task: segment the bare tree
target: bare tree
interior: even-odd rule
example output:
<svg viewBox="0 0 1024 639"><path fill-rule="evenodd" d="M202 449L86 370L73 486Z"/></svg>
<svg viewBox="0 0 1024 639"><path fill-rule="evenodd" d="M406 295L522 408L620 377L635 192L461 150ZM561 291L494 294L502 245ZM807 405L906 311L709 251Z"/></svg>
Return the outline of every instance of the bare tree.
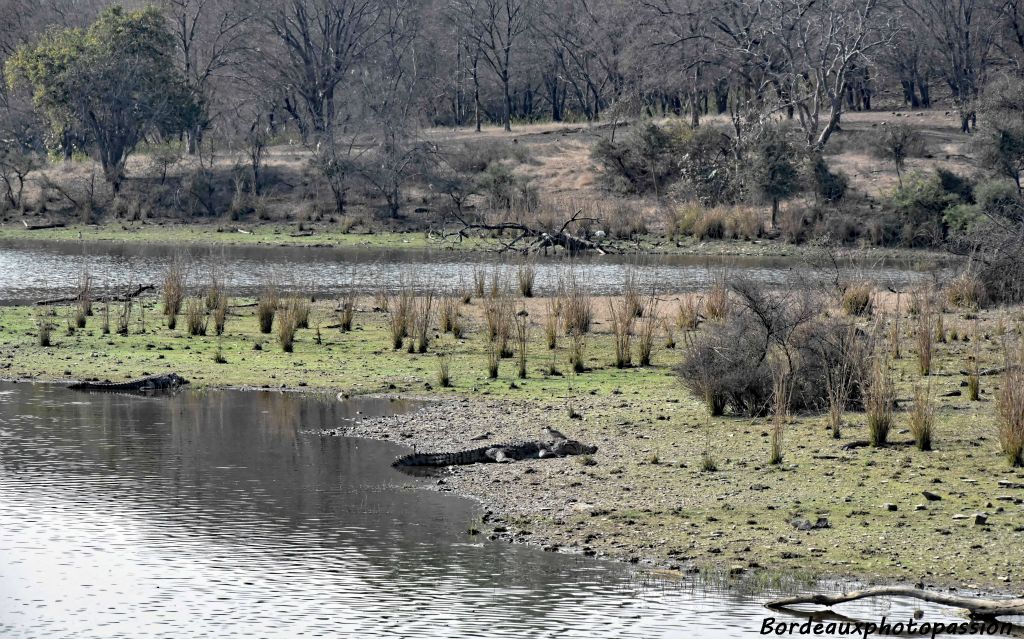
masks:
<svg viewBox="0 0 1024 639"><path fill-rule="evenodd" d="M475 44L486 65L492 69L501 84L503 95L503 124L506 131L511 131L512 100L510 88L513 59L513 53L520 38L529 27L531 15L532 0L453 0L452 8L465 24L467 38Z"/></svg>

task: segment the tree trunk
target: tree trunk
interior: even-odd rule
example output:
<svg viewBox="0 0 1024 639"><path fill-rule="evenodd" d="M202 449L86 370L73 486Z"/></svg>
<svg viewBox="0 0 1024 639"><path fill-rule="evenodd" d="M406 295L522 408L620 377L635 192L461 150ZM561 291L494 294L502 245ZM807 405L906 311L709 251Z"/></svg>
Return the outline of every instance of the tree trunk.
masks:
<svg viewBox="0 0 1024 639"><path fill-rule="evenodd" d="M511 132L511 123L512 101L510 90L510 83L507 70L502 76L502 81L504 97L504 130L507 132Z"/></svg>

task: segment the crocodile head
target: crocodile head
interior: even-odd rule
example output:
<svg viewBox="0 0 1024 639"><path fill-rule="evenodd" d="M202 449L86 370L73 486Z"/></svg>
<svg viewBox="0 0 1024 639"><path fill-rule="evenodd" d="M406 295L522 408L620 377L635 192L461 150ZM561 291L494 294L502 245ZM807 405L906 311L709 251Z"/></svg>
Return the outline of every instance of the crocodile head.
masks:
<svg viewBox="0 0 1024 639"><path fill-rule="evenodd" d="M597 453L597 446L582 443L576 440L570 440L566 439L555 442L551 447L553 452L559 455L580 455Z"/></svg>

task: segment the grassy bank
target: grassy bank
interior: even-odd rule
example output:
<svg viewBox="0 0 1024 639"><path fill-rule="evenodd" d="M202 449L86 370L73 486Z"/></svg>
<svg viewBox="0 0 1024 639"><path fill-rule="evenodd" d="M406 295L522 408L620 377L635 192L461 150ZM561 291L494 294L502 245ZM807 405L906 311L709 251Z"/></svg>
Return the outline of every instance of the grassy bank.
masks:
<svg viewBox="0 0 1024 639"><path fill-rule="evenodd" d="M557 348L549 351L544 328L547 300L516 298L513 306L528 311L527 378L518 378L516 358L501 359L497 379L489 379L484 303L476 298L458 307L466 330L460 340L431 328L432 341L424 355L393 349L387 313L373 310L382 300L359 299L352 332L338 330L337 301L315 303L308 328L298 330L292 353L284 353L275 334L260 334L253 300L232 300L223 336L188 336L184 316L169 330L157 299L135 308L127 335L101 333L104 305L96 302L84 328L67 329L76 307L0 309L0 377L43 380L122 379L174 370L200 387L247 386L357 393L401 393L441 400L421 414L364 422L353 433L401 440L425 449L456 449L480 444L469 439L489 431L493 440L532 438L545 423L600 447L592 459L573 458L458 468L438 487L478 497L495 514L474 525L482 534L679 567L706 564L734 570L783 569L814 574L1019 590L1024 574L1019 549L1024 538L1024 489L1000 486L1000 480L1024 485L1024 471L1010 469L997 442L995 395L1001 376L981 376L980 401L970 401L961 371L973 355L982 369L1002 364L1003 340L1018 333L1019 311L944 312L942 341L935 342L930 378L919 375L911 317L901 317L902 357L892 361L899 406L889 447L842 449L843 444L868 437L864 413L847 413L842 439L833 439L823 414L796 415L784 426L783 464L768 464L771 418L708 417L704 405L684 390L672 370L681 360L681 348L666 348L666 329L659 322L651 366L617 368L607 299L594 298L594 329L585 342L582 374L572 374L570 340L559 330ZM910 445L909 407L914 385L924 379L937 408L933 451L922 452ZM673 326L679 298L662 299L660 313ZM39 346L40 320L53 326L51 347ZM793 521L827 519L828 527L801 531ZM439 386L439 362L448 361L452 388ZM119 305L111 305L111 327L115 332ZM875 309L892 308L892 299L879 298ZM682 346L687 332L673 328L675 340ZM942 499L929 502L921 491L936 493ZM975 513L987 513L984 525L975 524ZM706 471L708 455L718 469Z"/></svg>

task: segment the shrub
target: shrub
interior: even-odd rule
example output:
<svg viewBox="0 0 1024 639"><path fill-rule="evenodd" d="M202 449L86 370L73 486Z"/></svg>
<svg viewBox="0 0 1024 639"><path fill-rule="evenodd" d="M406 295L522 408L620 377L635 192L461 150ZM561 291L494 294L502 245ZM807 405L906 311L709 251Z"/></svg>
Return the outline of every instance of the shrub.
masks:
<svg viewBox="0 0 1024 639"><path fill-rule="evenodd" d="M810 173L813 191L820 201L827 203L835 203L840 201L845 195L848 188L848 179L844 174L832 171L822 156L818 155L812 159Z"/></svg>
<svg viewBox="0 0 1024 639"><path fill-rule="evenodd" d="M882 128L881 132L873 138L872 150L875 156L893 163L900 183L902 185L902 174L906 159L924 154L924 142L919 132L909 124L899 123L897 124L888 124Z"/></svg>
<svg viewBox="0 0 1024 639"><path fill-rule="evenodd" d="M654 193L658 195L663 194L665 187L680 177L680 159L685 153L685 144L692 133L688 129L666 130L650 122L641 126L619 143L604 138L596 144L592 151L592 158L601 165L606 186L617 192L639 194Z"/></svg>
<svg viewBox="0 0 1024 639"><path fill-rule="evenodd" d="M844 313L850 316L862 316L871 314L873 305L873 296L874 286L868 282L860 282L848 286L843 292L841 302Z"/></svg>

